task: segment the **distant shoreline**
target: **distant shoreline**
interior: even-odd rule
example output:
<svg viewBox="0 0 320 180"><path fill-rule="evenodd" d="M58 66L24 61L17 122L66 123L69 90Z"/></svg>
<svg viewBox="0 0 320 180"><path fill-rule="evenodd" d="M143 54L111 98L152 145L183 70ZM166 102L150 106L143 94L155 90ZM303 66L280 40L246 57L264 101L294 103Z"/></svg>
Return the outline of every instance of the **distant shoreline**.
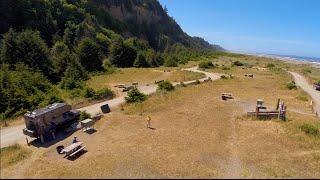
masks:
<svg viewBox="0 0 320 180"><path fill-rule="evenodd" d="M271 58L271 59L283 61L288 63L297 64L305 64L310 65L317 68L320 68L320 59L312 60L300 58L296 56L297 57L275 55L263 54L246 54L248 55L260 57ZM319 62L315 61L318 60L319 60Z"/></svg>

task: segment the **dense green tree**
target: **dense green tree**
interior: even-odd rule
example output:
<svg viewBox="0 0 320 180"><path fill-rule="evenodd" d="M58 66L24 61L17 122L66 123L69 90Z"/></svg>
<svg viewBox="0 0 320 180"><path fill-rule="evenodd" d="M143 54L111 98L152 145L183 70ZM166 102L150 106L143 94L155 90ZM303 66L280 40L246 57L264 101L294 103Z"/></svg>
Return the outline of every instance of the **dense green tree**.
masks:
<svg viewBox="0 0 320 180"><path fill-rule="evenodd" d="M59 41L55 43L50 52L54 69L54 70L57 74L62 75L65 71L67 67L68 63L72 62L71 61L74 57L71 53L67 45L60 41Z"/></svg>
<svg viewBox="0 0 320 180"><path fill-rule="evenodd" d="M137 51L145 51L151 48L149 45L147 41L133 37L134 38L130 38L128 39L124 41L126 42L124 42L126 45L131 47Z"/></svg>
<svg viewBox="0 0 320 180"><path fill-rule="evenodd" d="M83 84L83 81L88 79L89 78L85 70L81 64L78 61L74 60L68 64L68 65L61 82L61 88L71 90L77 88L82 88Z"/></svg>
<svg viewBox="0 0 320 180"><path fill-rule="evenodd" d="M107 36L102 33L98 33L96 36L97 42L101 49L101 52L106 56L108 56L109 52L109 47L111 43L111 41Z"/></svg>
<svg viewBox="0 0 320 180"><path fill-rule="evenodd" d="M77 48L77 53L79 57L80 62L85 69L90 72L100 71L103 70L102 64L103 56L100 50L100 48L93 40L89 38L84 38L86 39L81 40Z"/></svg>
<svg viewBox="0 0 320 180"><path fill-rule="evenodd" d="M174 56L170 56L166 57L166 58L164 62L164 66L169 67L177 67L178 65L178 59Z"/></svg>
<svg viewBox="0 0 320 180"><path fill-rule="evenodd" d="M149 67L149 65L144 54L143 53L139 53L134 63L134 67L140 68L141 67Z"/></svg>
<svg viewBox="0 0 320 180"><path fill-rule="evenodd" d="M110 52L110 62L114 65L118 67L132 67L137 56L137 54L136 50L128 45L124 44L123 39L121 38L117 38L113 43Z"/></svg>
<svg viewBox="0 0 320 180"><path fill-rule="evenodd" d="M0 99L1 97L0 106L0 114L1 118L6 118L14 116L24 114L27 110L31 110L40 106L46 105L55 101L60 101L59 94L58 92L52 85L41 73L37 72L32 72L26 65L19 63L11 70L4 64L1 65L0 80Z"/></svg>
<svg viewBox="0 0 320 180"><path fill-rule="evenodd" d="M27 65L31 68L35 70L41 70L45 75L50 75L51 71L51 62L49 59L49 52L48 48L43 40L42 40L38 31L26 30L20 33L14 31L14 30L10 29L7 33L3 35L3 38L1 44L1 52L0 54L2 62L10 64L12 69L14 64L21 62Z"/></svg>

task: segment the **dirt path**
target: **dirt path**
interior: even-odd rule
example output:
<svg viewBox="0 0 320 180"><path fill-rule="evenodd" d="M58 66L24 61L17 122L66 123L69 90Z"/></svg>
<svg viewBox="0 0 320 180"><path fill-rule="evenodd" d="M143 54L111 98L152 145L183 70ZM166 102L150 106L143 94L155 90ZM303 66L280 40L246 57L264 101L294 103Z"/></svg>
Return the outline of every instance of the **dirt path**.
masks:
<svg viewBox="0 0 320 180"><path fill-rule="evenodd" d="M25 136L23 135L22 130L25 126L24 123L23 125L15 126L1 129L0 132L1 139L0 148L5 147L21 141L24 141ZM124 93L123 92L122 96L118 97L114 99L95 104L85 107L78 109L81 111L85 111L90 114L94 115L100 113L101 111L100 107L103 105L108 104L111 109L118 106L126 101L125 100L124 97L128 94ZM201 71L197 69L199 67L194 67L192 68L185 69L183 70L195 72L203 73L207 76L204 78L199 80L201 83L209 77L212 79L210 80L216 80L220 78L220 75L218 74ZM139 90L144 93L148 95L152 94L152 93L156 92L157 86L158 85L153 84L151 85L143 85L138 87ZM193 83L197 80L193 80L191 81L187 81L183 83L187 85ZM174 85L178 85L180 83L176 82L172 84Z"/></svg>
<svg viewBox="0 0 320 180"><path fill-rule="evenodd" d="M319 118L320 112L320 92L316 91L313 87L313 86L309 84L305 78L301 75L297 73L293 72L291 72L289 73L293 76L296 83L299 86L307 93L310 95L313 100L314 104L314 111L318 116Z"/></svg>

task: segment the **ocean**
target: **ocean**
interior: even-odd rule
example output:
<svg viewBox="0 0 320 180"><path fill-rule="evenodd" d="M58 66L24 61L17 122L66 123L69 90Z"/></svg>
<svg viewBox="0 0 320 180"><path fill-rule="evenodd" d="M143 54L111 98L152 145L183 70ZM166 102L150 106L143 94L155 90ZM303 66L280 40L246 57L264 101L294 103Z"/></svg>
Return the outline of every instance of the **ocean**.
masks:
<svg viewBox="0 0 320 180"><path fill-rule="evenodd" d="M253 55L272 58L283 60L291 60L296 61L309 62L315 64L320 65L320 58L316 57L297 56L293 55L285 55L269 54L250 54Z"/></svg>

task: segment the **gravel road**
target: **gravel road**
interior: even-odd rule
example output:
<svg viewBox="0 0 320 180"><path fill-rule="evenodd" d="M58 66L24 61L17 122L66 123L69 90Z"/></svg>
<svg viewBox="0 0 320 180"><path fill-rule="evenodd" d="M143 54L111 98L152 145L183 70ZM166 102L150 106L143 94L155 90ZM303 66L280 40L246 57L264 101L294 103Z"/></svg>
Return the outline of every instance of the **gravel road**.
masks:
<svg viewBox="0 0 320 180"><path fill-rule="evenodd" d="M299 74L294 72L290 72L290 74L294 77L295 83L307 93L310 95L313 100L314 106L314 110L317 115L318 113L318 118L320 114L320 92L315 90L313 86L307 82L307 80L303 76Z"/></svg>

